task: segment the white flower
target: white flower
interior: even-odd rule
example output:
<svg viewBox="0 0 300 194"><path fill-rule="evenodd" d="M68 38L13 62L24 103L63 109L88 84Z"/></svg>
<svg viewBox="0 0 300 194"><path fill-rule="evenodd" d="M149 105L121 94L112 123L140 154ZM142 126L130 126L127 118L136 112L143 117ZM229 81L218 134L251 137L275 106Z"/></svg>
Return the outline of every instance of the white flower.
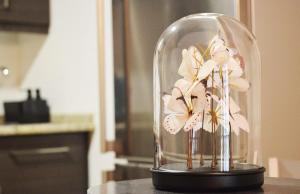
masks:
<svg viewBox="0 0 300 194"><path fill-rule="evenodd" d="M211 59L213 60L218 64L222 64L226 62L230 56L228 50L228 49L225 45L225 43L223 39L220 39L218 35L214 37L209 45L210 49L210 51Z"/></svg>
<svg viewBox="0 0 300 194"><path fill-rule="evenodd" d="M214 89L215 88L222 89L225 84L228 84L231 89L236 90L242 92L244 92L248 90L250 86L248 81L240 76L242 75L242 70L240 66L237 62L232 61L228 61L228 64L226 64L222 65L222 68L218 69L214 69L215 74L213 78ZM212 87L212 76L210 76L207 82L207 87ZM222 87L222 83L223 81L223 85Z"/></svg>
<svg viewBox="0 0 300 194"><path fill-rule="evenodd" d="M236 104L232 98L230 98L230 117L230 122L232 131L237 135L239 135L239 133L240 129L245 130L243 131L249 132L249 124L245 117L239 113L240 111L240 107Z"/></svg>
<svg viewBox="0 0 300 194"><path fill-rule="evenodd" d="M218 64L222 64L226 62L230 57L232 57L237 54L237 51L234 49L230 48L225 45L225 41L222 39L217 35L211 40L211 41L209 45L211 58L213 60Z"/></svg>
<svg viewBox="0 0 300 194"><path fill-rule="evenodd" d="M204 129L207 131L211 132L212 130L211 123L212 125L212 122L217 130L220 125L225 128L231 126L231 130L237 135L239 135L240 129L245 130L243 131L249 132L249 126L248 122L244 116L240 114L240 108L230 96L229 101L229 106L226 110L226 106L225 103L222 99L220 100L219 101L217 97L213 97L215 103L216 102L217 103L217 107L213 110L209 110L205 116L204 123Z"/></svg>
<svg viewBox="0 0 300 194"><path fill-rule="evenodd" d="M185 48L182 52L182 62L179 68L178 73L179 75L183 76L186 80L191 82L196 81L194 80L200 81L204 79L211 73L214 68L216 64L214 60L207 60L205 63L202 56L198 49L195 47L191 46L187 51Z"/></svg>
<svg viewBox="0 0 300 194"><path fill-rule="evenodd" d="M178 133L182 128L186 131L193 129L198 130L197 124L202 118L202 114L203 110L207 104L207 100L205 96L205 90L204 86L200 83L195 86L190 96L184 96L183 94L192 83L180 78L176 83L171 95L163 95L165 114L169 114L165 118L163 124L164 127L169 133L174 134ZM189 105L186 99L190 97L190 103Z"/></svg>
<svg viewBox="0 0 300 194"><path fill-rule="evenodd" d="M182 51L182 61L178 70L178 74L184 77L176 81L171 95L163 95L164 107L164 113L167 114L162 125L170 134L176 134L182 129L186 131L203 129L211 133L213 128L217 130L220 125L227 128L230 126L233 132L238 135L240 129L249 132L249 125L245 117L240 114L240 109L231 97L226 97L223 92L229 89L240 91L246 91L249 87L248 81L243 78L243 68L241 67L239 59L235 58L237 52L233 49L227 47L223 39L219 38L219 36L215 36L209 45L208 50L204 52L206 57L209 53L210 59L205 61L204 58L196 47L192 46ZM215 93L212 87L221 91ZM224 97L228 102L224 103ZM219 93L222 96L218 97Z"/></svg>
<svg viewBox="0 0 300 194"><path fill-rule="evenodd" d="M241 67L240 62L239 60L234 58L233 56L237 54L234 50L225 46L225 44L224 40L220 39L219 36L215 36L211 42L210 47L210 51L211 57L216 63L214 70L215 74L217 74L213 79L215 88L222 88L222 81L224 85L224 83L228 83L231 88L235 90L243 92L248 90L250 85L249 85L248 81L241 77L243 74L243 70ZM212 87L212 77L209 77L208 82L208 87ZM227 78L227 80L223 79Z"/></svg>

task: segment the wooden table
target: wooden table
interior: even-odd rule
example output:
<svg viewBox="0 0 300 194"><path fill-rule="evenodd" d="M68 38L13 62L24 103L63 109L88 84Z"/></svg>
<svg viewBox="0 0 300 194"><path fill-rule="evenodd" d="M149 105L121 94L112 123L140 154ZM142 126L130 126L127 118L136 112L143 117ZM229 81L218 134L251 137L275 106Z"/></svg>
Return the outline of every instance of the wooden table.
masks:
<svg viewBox="0 0 300 194"><path fill-rule="evenodd" d="M88 190L88 194L174 194L174 192L171 192L155 190L152 184L152 179L139 179L135 180L116 182L112 182L91 188ZM272 178L265 178L265 183L261 189L238 192L233 192L236 194L261 194L265 193L270 194L295 194L300 193L300 180L294 179Z"/></svg>

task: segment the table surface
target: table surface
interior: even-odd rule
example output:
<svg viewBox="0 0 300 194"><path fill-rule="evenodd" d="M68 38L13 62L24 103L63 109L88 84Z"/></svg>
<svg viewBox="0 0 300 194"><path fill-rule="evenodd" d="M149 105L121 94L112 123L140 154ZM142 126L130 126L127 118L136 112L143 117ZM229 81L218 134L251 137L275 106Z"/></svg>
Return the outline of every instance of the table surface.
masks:
<svg viewBox="0 0 300 194"><path fill-rule="evenodd" d="M116 182L112 182L104 184L99 186L93 187L88 190L88 194L174 194L174 192L171 192L155 190L152 184L152 179L139 179L135 180ZM261 189L238 192L233 192L236 194L261 194L265 193L270 194L295 194L300 193L300 180L295 179L277 178L265 178L265 183Z"/></svg>

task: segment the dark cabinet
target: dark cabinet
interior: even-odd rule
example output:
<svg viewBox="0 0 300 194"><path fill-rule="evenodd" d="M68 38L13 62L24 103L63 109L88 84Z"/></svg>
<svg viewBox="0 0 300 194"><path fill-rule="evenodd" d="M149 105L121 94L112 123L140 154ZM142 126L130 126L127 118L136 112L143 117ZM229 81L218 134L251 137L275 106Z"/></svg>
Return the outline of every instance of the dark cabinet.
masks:
<svg viewBox="0 0 300 194"><path fill-rule="evenodd" d="M26 31L33 32L38 32L47 33L49 26L49 0L0 0L0 30Z"/></svg>
<svg viewBox="0 0 300 194"><path fill-rule="evenodd" d="M85 194L87 189L87 161L88 139L88 133L71 133L69 134L35 135L36 136L22 136L0 137L0 178L1 194L66 194L70 193L75 194Z"/></svg>

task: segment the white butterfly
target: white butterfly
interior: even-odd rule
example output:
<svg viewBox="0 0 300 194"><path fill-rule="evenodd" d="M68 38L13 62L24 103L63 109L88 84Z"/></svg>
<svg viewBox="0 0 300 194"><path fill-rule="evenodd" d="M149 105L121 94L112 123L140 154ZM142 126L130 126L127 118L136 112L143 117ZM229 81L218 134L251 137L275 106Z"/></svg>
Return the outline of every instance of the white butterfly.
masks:
<svg viewBox="0 0 300 194"><path fill-rule="evenodd" d="M240 114L240 110L239 106L235 103L233 99L230 97L229 102L229 109L226 110L226 106L224 101L222 99L220 100L214 96L213 100L217 103L217 107L213 110L207 111L209 112L205 115L204 124L204 129L210 132L211 132L212 126L211 128L212 121L215 126L215 130L216 128L217 130L220 125L225 128L229 127L229 123L232 131L237 135L239 135L239 133L240 129L245 130L243 131L249 132L249 126L248 122L244 116Z"/></svg>
<svg viewBox="0 0 300 194"><path fill-rule="evenodd" d="M216 62L212 60L208 60L204 62L203 58L201 54L197 48L193 46L192 46L187 49L189 50L185 49L182 51L182 62L179 68L178 73L178 74L182 76L188 81L192 82L196 80L200 81L204 79L211 73L214 68L216 64Z"/></svg>
<svg viewBox="0 0 300 194"><path fill-rule="evenodd" d="M229 84L229 88L242 92L244 92L248 90L250 86L248 81L240 76L242 75L242 70L239 64L235 61L228 61L228 64L226 64L222 65L222 68L218 69L214 69L215 74L212 80L212 76L209 77L207 83L207 87L212 87L212 81L213 79L214 88L222 89L222 82L223 80L223 84Z"/></svg>
<svg viewBox="0 0 300 194"><path fill-rule="evenodd" d="M230 122L232 131L237 135L239 135L239 133L240 129L245 130L243 131L249 132L249 124L245 117L239 113L240 111L240 107L236 104L232 98L230 98Z"/></svg>
<svg viewBox="0 0 300 194"><path fill-rule="evenodd" d="M223 77L223 81L223 83L227 82L231 88L241 92L246 91L248 90L250 85L249 85L248 81L241 77L243 74L243 70L241 67L240 62L239 60L234 58L233 56L237 54L234 50L225 46L225 44L224 40L219 38L219 36L215 36L211 42L210 47L210 51L211 57L216 63L214 70L216 72L221 76L214 76L214 80L213 78L215 88L220 88L222 87L222 82L221 77ZM212 87L212 78L211 76L208 80L208 87ZM228 80L224 80L226 78Z"/></svg>
<svg viewBox="0 0 300 194"><path fill-rule="evenodd" d="M183 95L186 90L190 87L192 83L187 81L183 79L179 79L176 83L171 95L163 95L165 114L169 114L165 118L163 124L164 127L169 133L174 134L178 133L182 128L186 131L188 131L192 129L197 130L199 129L198 123L201 122L203 110L207 105L207 100L205 96L205 89L202 83L198 83L194 88L189 97ZM185 99L190 98L190 106Z"/></svg>
<svg viewBox="0 0 300 194"><path fill-rule="evenodd" d="M225 44L224 40L218 37L220 36L216 35L212 40L209 45L211 58L218 64L222 64L226 62L230 56L228 51L229 51Z"/></svg>

